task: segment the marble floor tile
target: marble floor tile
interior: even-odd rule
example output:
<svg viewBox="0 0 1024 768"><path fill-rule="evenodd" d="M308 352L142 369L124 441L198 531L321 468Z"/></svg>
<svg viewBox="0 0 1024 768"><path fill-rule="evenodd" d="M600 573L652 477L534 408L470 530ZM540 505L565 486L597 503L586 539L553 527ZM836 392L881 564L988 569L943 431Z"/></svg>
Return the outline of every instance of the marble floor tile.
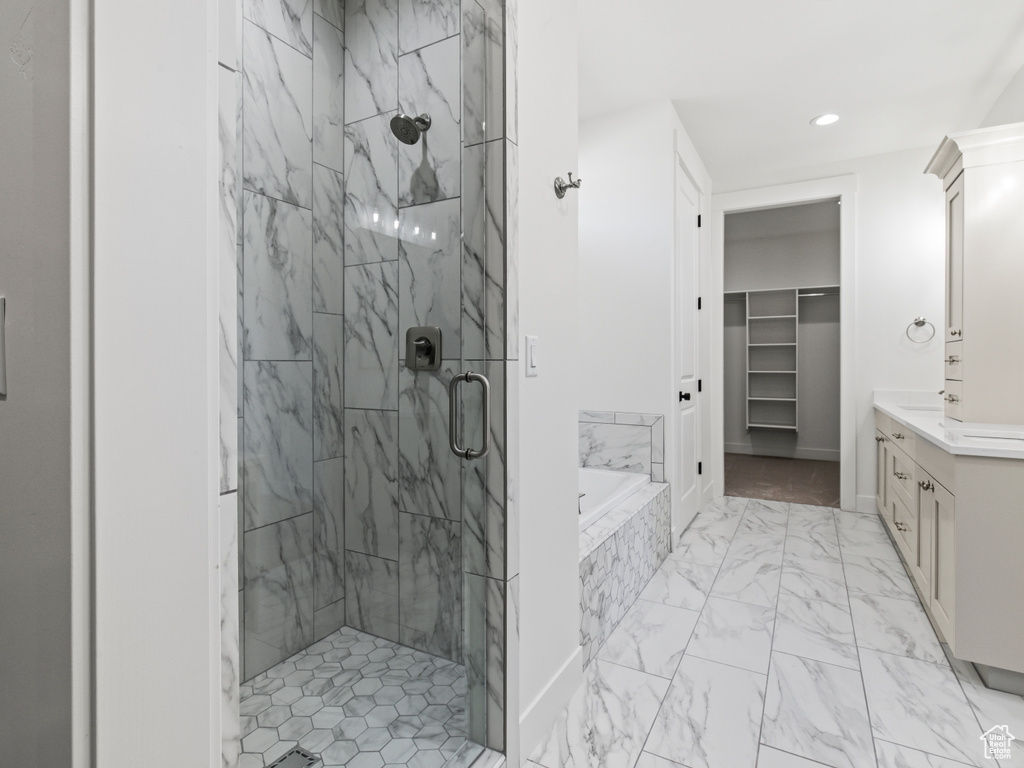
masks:
<svg viewBox="0 0 1024 768"><path fill-rule="evenodd" d="M825 528L795 528L791 526L786 537L786 554L807 559L825 560L839 562L841 558L840 553L839 539L832 526Z"/></svg>
<svg viewBox="0 0 1024 768"><path fill-rule="evenodd" d="M852 622L849 609L844 606L826 602L801 598L790 595L780 595L772 650L853 669L859 669L858 653L854 638Z"/></svg>
<svg viewBox="0 0 1024 768"><path fill-rule="evenodd" d="M969 768L967 764L916 750L900 745L876 739L875 743L878 768Z"/></svg>
<svg viewBox="0 0 1024 768"><path fill-rule="evenodd" d="M884 531L874 531L843 527L838 527L838 536L843 556L852 555L864 557L882 559L899 562L899 557L888 536Z"/></svg>
<svg viewBox="0 0 1024 768"><path fill-rule="evenodd" d="M872 737L860 674L853 670L781 653L773 653L762 723L761 742L771 747L840 768L876 768Z"/></svg>
<svg viewBox="0 0 1024 768"><path fill-rule="evenodd" d="M870 711L872 728L875 738L896 743L939 756L961 761L974 766L984 766L980 738L982 730L951 667L862 648L861 655L862 673Z"/></svg>
<svg viewBox="0 0 1024 768"><path fill-rule="evenodd" d="M754 766L757 753L757 724L764 705L766 679L764 675L687 656L681 662L669 688L645 747L645 751L680 763L688 768L716 768L720 766ZM652 768L659 763L649 762Z"/></svg>
<svg viewBox="0 0 1024 768"><path fill-rule="evenodd" d="M832 507L828 507L805 504L791 503L789 509L789 524L825 524L829 523L834 524L835 520Z"/></svg>
<svg viewBox="0 0 1024 768"><path fill-rule="evenodd" d="M730 540L735 533L742 519L742 512L725 507L709 507L698 514L690 524L688 530L699 531L708 535L727 536Z"/></svg>
<svg viewBox="0 0 1024 768"><path fill-rule="evenodd" d="M788 522L788 504L752 500L748 504L743 514L743 518L739 529L757 533L773 534L784 533Z"/></svg>
<svg viewBox="0 0 1024 768"><path fill-rule="evenodd" d="M722 562L730 546L731 538L720 534L708 533L699 530L687 529L680 538L669 558L675 560L714 566L717 568Z"/></svg>
<svg viewBox="0 0 1024 768"><path fill-rule="evenodd" d="M671 678L675 672L699 616L698 612L642 600L636 602L609 637L597 658L664 678Z"/></svg>
<svg viewBox="0 0 1024 768"><path fill-rule="evenodd" d="M655 573L640 596L641 599L700 612L718 573L717 567L678 560L669 557Z"/></svg>
<svg viewBox="0 0 1024 768"><path fill-rule="evenodd" d="M915 602L919 599L901 562L883 559L856 556L847 554L843 559L846 581L850 592L911 600Z"/></svg>
<svg viewBox="0 0 1024 768"><path fill-rule="evenodd" d="M784 526L780 532L769 532L755 531L750 528L745 528L746 519L740 526L729 547L727 559L731 560L736 559L749 560L777 565L782 564L786 539Z"/></svg>
<svg viewBox="0 0 1024 768"><path fill-rule="evenodd" d="M837 528L841 529L850 530L872 531L880 533L884 533L883 525L877 514L873 513L868 514L839 510L834 510L834 517Z"/></svg>
<svg viewBox="0 0 1024 768"><path fill-rule="evenodd" d="M774 606L778 597L780 579L782 567L778 565L737 559L730 559L723 564L711 592L715 596L750 604L768 607Z"/></svg>
<svg viewBox="0 0 1024 768"><path fill-rule="evenodd" d="M983 729L987 730L994 725L1008 725L1012 734L1024 734L1024 697L987 688L971 663L953 657L947 652L947 657ZM1024 766L1024 741L1014 744L1015 755L1014 759ZM1024 740L1024 735L1017 737Z"/></svg>
<svg viewBox="0 0 1024 768"><path fill-rule="evenodd" d="M712 661L716 661L763 674L767 672L770 655L775 609L745 604L719 598L710 597L704 607L687 648L687 654Z"/></svg>
<svg viewBox="0 0 1024 768"><path fill-rule="evenodd" d="M648 752L642 752L637 762L635 768L687 768L681 764L653 754Z"/></svg>
<svg viewBox="0 0 1024 768"><path fill-rule="evenodd" d="M784 561L780 586L781 592L799 597L830 602L846 606L848 602L847 588L842 563L808 559L787 555Z"/></svg>
<svg viewBox="0 0 1024 768"><path fill-rule="evenodd" d="M636 762L669 684L668 680L601 661L595 661L585 674L584 682L558 717L551 733L531 758L545 768L632 768Z"/></svg>
<svg viewBox="0 0 1024 768"><path fill-rule="evenodd" d="M762 744L759 749L758 757L756 768L821 768L824 764L791 754Z"/></svg>
<svg viewBox="0 0 1024 768"><path fill-rule="evenodd" d="M858 646L944 665L948 663L929 620L918 602L870 595L854 594L849 597Z"/></svg>

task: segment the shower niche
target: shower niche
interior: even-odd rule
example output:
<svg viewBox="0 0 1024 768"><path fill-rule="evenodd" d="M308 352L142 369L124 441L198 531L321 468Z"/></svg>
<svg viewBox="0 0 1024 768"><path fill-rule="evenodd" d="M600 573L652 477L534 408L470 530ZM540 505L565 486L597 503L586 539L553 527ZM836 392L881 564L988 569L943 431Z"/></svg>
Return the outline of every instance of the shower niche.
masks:
<svg viewBox="0 0 1024 768"><path fill-rule="evenodd" d="M506 166L514 152L505 128L505 3L395 0L333 1L245 0L238 9L241 32L235 90L238 312L238 711L241 748L225 765L268 766L298 747L329 765L469 763L484 747L504 751L507 444L505 419L508 295L506 280ZM437 330L432 349L405 343L409 328ZM449 446L489 444L487 455L463 458ZM487 379L489 386L448 386L464 373Z"/></svg>

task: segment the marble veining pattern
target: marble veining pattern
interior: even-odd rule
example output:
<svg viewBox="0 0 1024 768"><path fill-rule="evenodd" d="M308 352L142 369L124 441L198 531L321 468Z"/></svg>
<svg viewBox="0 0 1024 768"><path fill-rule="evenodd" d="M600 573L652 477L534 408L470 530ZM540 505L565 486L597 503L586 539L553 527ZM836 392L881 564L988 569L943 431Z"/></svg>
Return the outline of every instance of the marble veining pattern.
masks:
<svg viewBox="0 0 1024 768"><path fill-rule="evenodd" d="M913 655L930 655L936 640L929 624L919 624L917 598L888 594L901 581L897 568L903 568L890 541L877 539L874 514L859 520L839 510L726 498L705 506L681 538L686 544L670 555L649 587L587 667L586 680L530 760L543 768L567 765L624 765L636 768L821 768L984 768L981 734L1001 723L1024 732L1024 698L987 689L970 664L947 655L948 661L921 660ZM771 608L738 601L739 594L706 597L720 573L731 579L726 551L736 536L751 546L780 553L750 562L782 566ZM672 681L653 721L639 716L635 709L620 712L608 702L634 702L638 678L613 680L601 671L611 667ZM789 532L827 531L833 526L840 542L840 560L784 556ZM687 574L678 590L692 610L647 598L669 601L680 564L708 569ZM652 723L644 736L634 736L640 721ZM700 615L689 632L690 617ZM697 553L698 562L682 559Z"/></svg>
<svg viewBox="0 0 1024 768"><path fill-rule="evenodd" d="M243 751L239 768L263 768L297 745L320 757L317 767L407 765L411 768L446 765L466 745L466 670L459 664L345 627L247 681L241 688Z"/></svg>
<svg viewBox="0 0 1024 768"><path fill-rule="evenodd" d="M403 643L452 660L460 660L462 647L461 619L462 605L462 574L452 565L461 562L461 527L457 522L404 513L399 513L399 530L400 638Z"/></svg>
<svg viewBox="0 0 1024 768"><path fill-rule="evenodd" d="M360 552L393 561L398 561L398 413L391 411L379 411L348 409L346 413L345 438L345 494L346 546L348 551Z"/></svg>
<svg viewBox="0 0 1024 768"><path fill-rule="evenodd" d="M399 26L398 33L399 53L407 53L460 33L460 3L456 0L399 0L398 9Z"/></svg>
<svg viewBox="0 0 1024 768"><path fill-rule="evenodd" d="M345 268L345 336L344 347L346 376L345 381L345 407L354 408L398 410L398 366L399 356L398 299L398 264L393 262L349 267ZM400 343L404 344L404 333Z"/></svg>
<svg viewBox="0 0 1024 768"><path fill-rule="evenodd" d="M447 200L402 209L399 214L399 329L415 326L437 326L441 329L442 359L458 360L461 350L461 301L460 260L461 234L460 207L458 200ZM405 359L404 335L400 340L399 357Z"/></svg>
<svg viewBox="0 0 1024 768"><path fill-rule="evenodd" d="M338 458L314 463L313 532L315 579L315 609L319 610L344 599L344 556L345 544L344 513L344 459Z"/></svg>
<svg viewBox="0 0 1024 768"><path fill-rule="evenodd" d="M398 36L398 0L345 0L346 57L345 62L345 120L350 123L395 109L398 102L398 65L397 58Z"/></svg>
<svg viewBox="0 0 1024 768"><path fill-rule="evenodd" d="M463 89L463 102L465 115L464 142L469 146L503 137L505 127L503 89L503 58L505 54L503 43L504 11L500 0L478 0L463 4L463 20L462 39L465 83Z"/></svg>
<svg viewBox="0 0 1024 768"><path fill-rule="evenodd" d="M344 171L345 149L345 121L344 34L341 30L316 15L313 26L314 38L313 63L313 162L340 171Z"/></svg>
<svg viewBox="0 0 1024 768"><path fill-rule="evenodd" d="M220 163L218 241L218 270L219 380L220 384L219 429L220 490L221 494L236 490L238 486L238 443L237 416L241 401L239 397L238 284L238 253L237 244L239 195L237 157L237 106L240 77L237 73L218 67L218 155Z"/></svg>
<svg viewBox="0 0 1024 768"><path fill-rule="evenodd" d="M432 124L415 145L399 144L399 201L402 206L414 205L459 196L461 187L460 140L460 43L458 37L453 37L399 57L399 111L408 115L429 114Z"/></svg>
<svg viewBox="0 0 1024 768"><path fill-rule="evenodd" d="M312 513L245 532L244 563L245 678L250 678L286 657L309 645L313 636L314 582L312 539Z"/></svg>
<svg viewBox="0 0 1024 768"><path fill-rule="evenodd" d="M580 561L581 599L581 641L584 665L588 665L626 614L668 555L670 534L669 488L666 484L654 498L634 513L625 524L618 528Z"/></svg>
<svg viewBox="0 0 1024 768"><path fill-rule="evenodd" d="M311 360L312 308L311 288L313 277L312 238L312 211L247 191L245 195L243 256L244 332L245 360Z"/></svg>
<svg viewBox="0 0 1024 768"><path fill-rule="evenodd" d="M307 57L247 20L244 24L244 64L243 176L245 188L305 208L311 207L312 143L312 70Z"/></svg>
<svg viewBox="0 0 1024 768"><path fill-rule="evenodd" d="M394 113L388 114L345 125L345 172L344 238L346 266L396 260L398 256L398 240L395 235L400 223L397 216L398 200L398 143L391 134L389 122Z"/></svg>
<svg viewBox="0 0 1024 768"><path fill-rule="evenodd" d="M505 354L505 249L504 180L505 163L503 142L496 141L464 148L462 155L462 216L463 238L462 267L463 279L463 358L472 360L503 359Z"/></svg>
<svg viewBox="0 0 1024 768"><path fill-rule="evenodd" d="M311 0L244 0L243 5L244 17L305 55L310 56L312 52L313 26L313 8Z"/></svg>
<svg viewBox="0 0 1024 768"><path fill-rule="evenodd" d="M344 307L344 212L345 189L343 175L321 165L313 165L313 271L312 280L313 312L342 314Z"/></svg>
<svg viewBox="0 0 1024 768"><path fill-rule="evenodd" d="M398 470L399 508L405 512L452 520L460 520L462 516L462 462L448 447L448 418L449 414L448 383L457 371L454 363L444 363L439 371L410 371L403 366L400 374Z"/></svg>
<svg viewBox="0 0 1024 768"><path fill-rule="evenodd" d="M314 454L315 461L342 456L344 447L343 421L344 417L343 387L344 375L344 320L343 316L315 313L313 320Z"/></svg>
<svg viewBox="0 0 1024 768"><path fill-rule="evenodd" d="M312 511L313 458L312 449L313 424L312 381L312 364L303 362L247 362L243 364L245 399L243 481L243 506L246 531Z"/></svg>
<svg viewBox="0 0 1024 768"><path fill-rule="evenodd" d="M579 466L635 472L649 474L655 482L663 482L664 440L664 419L661 415L618 412L581 411L579 419ZM656 464L661 465L660 478L654 477Z"/></svg>

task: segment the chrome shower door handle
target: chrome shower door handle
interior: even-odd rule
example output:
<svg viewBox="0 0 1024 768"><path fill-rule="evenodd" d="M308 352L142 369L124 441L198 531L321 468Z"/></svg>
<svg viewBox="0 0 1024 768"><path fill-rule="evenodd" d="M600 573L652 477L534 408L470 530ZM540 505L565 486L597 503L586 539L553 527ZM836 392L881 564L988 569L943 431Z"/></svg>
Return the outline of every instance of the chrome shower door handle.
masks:
<svg viewBox="0 0 1024 768"><path fill-rule="evenodd" d="M449 441L452 452L461 458L469 460L479 459L487 455L490 449L491 439L490 435L491 429L490 387L488 379L484 375L472 372L464 372L454 376L451 380L448 387L449 397ZM458 444L458 403L459 385L463 382L476 382L481 384L483 397L482 409L483 417L483 440L481 449L464 448Z"/></svg>

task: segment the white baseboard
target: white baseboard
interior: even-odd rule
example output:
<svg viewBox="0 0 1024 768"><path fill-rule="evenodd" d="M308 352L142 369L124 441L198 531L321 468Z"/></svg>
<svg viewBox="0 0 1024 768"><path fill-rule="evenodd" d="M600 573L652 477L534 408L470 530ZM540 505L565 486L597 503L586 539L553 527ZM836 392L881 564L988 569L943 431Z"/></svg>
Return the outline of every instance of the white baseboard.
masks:
<svg viewBox="0 0 1024 768"><path fill-rule="evenodd" d="M520 716L520 763L524 765L533 752L548 735L555 720L583 681L582 648L578 646L554 676Z"/></svg>
<svg viewBox="0 0 1024 768"><path fill-rule="evenodd" d="M873 513L877 514L876 501L876 497L873 495L859 495L856 497L857 501L857 512L868 514L869 513Z"/></svg>
<svg viewBox="0 0 1024 768"><path fill-rule="evenodd" d="M765 456L839 462L840 458L840 450L807 448L791 449L782 448L776 449L764 447L758 447L756 455L751 445L742 443L725 443L725 453Z"/></svg>

